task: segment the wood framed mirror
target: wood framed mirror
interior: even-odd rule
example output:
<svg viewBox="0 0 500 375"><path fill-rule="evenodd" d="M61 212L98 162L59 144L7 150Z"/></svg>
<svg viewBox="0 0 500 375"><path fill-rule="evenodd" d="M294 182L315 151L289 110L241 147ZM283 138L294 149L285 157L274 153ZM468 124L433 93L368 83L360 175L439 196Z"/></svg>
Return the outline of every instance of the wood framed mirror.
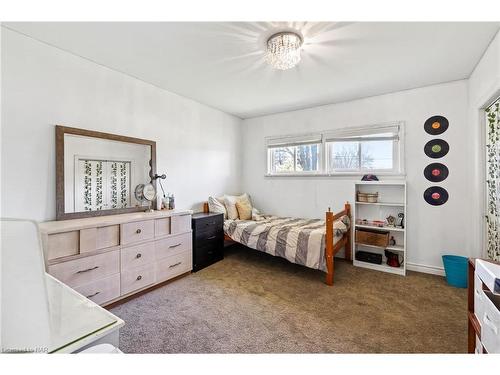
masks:
<svg viewBox="0 0 500 375"><path fill-rule="evenodd" d="M156 142L148 140L58 125L55 127L56 145L56 219L61 220L145 211L151 207L156 209L156 199L146 202L135 194L135 190L138 185L152 183L156 189L154 178L156 174Z"/></svg>

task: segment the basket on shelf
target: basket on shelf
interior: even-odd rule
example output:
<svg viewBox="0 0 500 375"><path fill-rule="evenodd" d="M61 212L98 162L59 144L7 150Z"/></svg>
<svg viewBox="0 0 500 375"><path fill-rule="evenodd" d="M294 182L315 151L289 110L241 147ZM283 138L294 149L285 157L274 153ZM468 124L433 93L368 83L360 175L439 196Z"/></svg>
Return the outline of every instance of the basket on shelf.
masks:
<svg viewBox="0 0 500 375"><path fill-rule="evenodd" d="M360 202L373 203L377 203L378 201L378 192L374 193L362 193L358 191L357 194L357 201Z"/></svg>
<svg viewBox="0 0 500 375"><path fill-rule="evenodd" d="M355 234L355 239L356 243L365 245L381 247L386 248L389 244L389 232L383 232L375 230L365 229L356 229Z"/></svg>

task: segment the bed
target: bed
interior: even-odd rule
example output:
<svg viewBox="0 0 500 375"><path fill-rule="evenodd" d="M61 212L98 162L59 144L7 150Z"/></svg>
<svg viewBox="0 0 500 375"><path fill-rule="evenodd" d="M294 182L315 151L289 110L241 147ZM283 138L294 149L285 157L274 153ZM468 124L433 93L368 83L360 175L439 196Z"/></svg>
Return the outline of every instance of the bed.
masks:
<svg viewBox="0 0 500 375"><path fill-rule="evenodd" d="M268 215L258 215L252 220L224 220L224 230L226 239L266 253L284 258L293 263L320 270L326 273L326 285L333 285L334 277L334 256L340 249L345 248L345 259L351 261L351 219L350 204L346 203L343 210L335 214L329 208L325 215L325 220L317 219L306 219ZM208 213L208 204L204 204L204 211Z"/></svg>

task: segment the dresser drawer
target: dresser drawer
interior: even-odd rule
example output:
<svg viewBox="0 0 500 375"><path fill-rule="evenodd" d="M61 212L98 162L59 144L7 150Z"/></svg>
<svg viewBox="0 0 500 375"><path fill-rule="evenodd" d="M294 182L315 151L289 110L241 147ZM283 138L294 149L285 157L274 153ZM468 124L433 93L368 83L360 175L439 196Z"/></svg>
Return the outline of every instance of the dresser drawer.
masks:
<svg viewBox="0 0 500 375"><path fill-rule="evenodd" d="M123 224L121 226L121 243L122 245L135 243L148 240L154 238L154 220L149 220L145 221L140 221Z"/></svg>
<svg viewBox="0 0 500 375"><path fill-rule="evenodd" d="M55 259L67 256L76 255L79 253L80 231L70 231L66 232L50 234L47 237L47 250L47 259L50 260Z"/></svg>
<svg viewBox="0 0 500 375"><path fill-rule="evenodd" d="M75 288L75 290L87 298L100 305L117 298L120 296L120 274L116 274L95 281Z"/></svg>
<svg viewBox="0 0 500 375"><path fill-rule="evenodd" d="M168 235L172 234L171 233L171 219L172 218L168 217L167 218L157 219L155 221L155 237L160 237Z"/></svg>
<svg viewBox="0 0 500 375"><path fill-rule="evenodd" d="M191 231L191 215L177 215L171 217L171 234L176 234Z"/></svg>
<svg viewBox="0 0 500 375"><path fill-rule="evenodd" d="M187 251L191 252L192 246L192 237L191 233L182 234L155 241L155 249L156 261L172 255L177 254L181 252Z"/></svg>
<svg viewBox="0 0 500 375"><path fill-rule="evenodd" d="M144 243L128 247L122 247L121 252L121 268L122 272L125 270L145 265L154 262L155 256L154 241Z"/></svg>
<svg viewBox="0 0 500 375"><path fill-rule="evenodd" d="M97 279L112 275L120 272L119 257L119 250L115 250L106 253L90 256L48 266L49 274L50 274L64 283L73 288L87 284Z"/></svg>
<svg viewBox="0 0 500 375"><path fill-rule="evenodd" d="M155 282L155 272L154 265L153 263L138 267L122 272L121 277L121 294L124 295L134 291L145 287Z"/></svg>
<svg viewBox="0 0 500 375"><path fill-rule="evenodd" d="M80 230L80 253L95 251L95 250L100 249L111 247L118 246L120 242L120 236L119 225L110 225L101 227L84 229Z"/></svg>
<svg viewBox="0 0 500 375"><path fill-rule="evenodd" d="M476 336L475 355L476 354L483 354L483 347L481 342L478 336Z"/></svg>
<svg viewBox="0 0 500 375"><path fill-rule="evenodd" d="M482 321L485 305L485 299L487 298L482 289L482 282L480 278L475 273L474 278L474 312L480 324Z"/></svg>
<svg viewBox="0 0 500 375"><path fill-rule="evenodd" d="M494 294L489 291L484 291L485 296L484 311L482 314L481 325L481 340L484 347L488 353L500 353L500 296Z"/></svg>
<svg viewBox="0 0 500 375"><path fill-rule="evenodd" d="M171 256L156 262L156 276L157 282L165 281L186 272L191 271L192 267L192 254L189 250L184 252Z"/></svg>

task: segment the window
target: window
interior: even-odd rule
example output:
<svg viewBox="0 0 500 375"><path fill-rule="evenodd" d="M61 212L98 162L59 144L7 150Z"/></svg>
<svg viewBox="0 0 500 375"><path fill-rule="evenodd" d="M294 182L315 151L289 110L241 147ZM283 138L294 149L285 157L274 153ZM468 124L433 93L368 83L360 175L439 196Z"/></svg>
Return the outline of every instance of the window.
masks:
<svg viewBox="0 0 500 375"><path fill-rule="evenodd" d="M321 136L310 136L290 137L268 140L268 173L273 174L292 174L301 173L305 174L312 173L317 173L320 171L321 153L322 145Z"/></svg>
<svg viewBox="0 0 500 375"><path fill-rule="evenodd" d="M400 123L388 126L375 126L326 132L314 135L268 139L268 174L274 175L285 174L315 174L324 175L378 173L389 174L398 174L403 172L401 156L402 152L402 128Z"/></svg>
<svg viewBox="0 0 500 375"><path fill-rule="evenodd" d="M327 160L328 172L332 174L346 172L389 172L400 173L399 162L399 126L392 127L357 129L336 134L332 133L326 136Z"/></svg>

